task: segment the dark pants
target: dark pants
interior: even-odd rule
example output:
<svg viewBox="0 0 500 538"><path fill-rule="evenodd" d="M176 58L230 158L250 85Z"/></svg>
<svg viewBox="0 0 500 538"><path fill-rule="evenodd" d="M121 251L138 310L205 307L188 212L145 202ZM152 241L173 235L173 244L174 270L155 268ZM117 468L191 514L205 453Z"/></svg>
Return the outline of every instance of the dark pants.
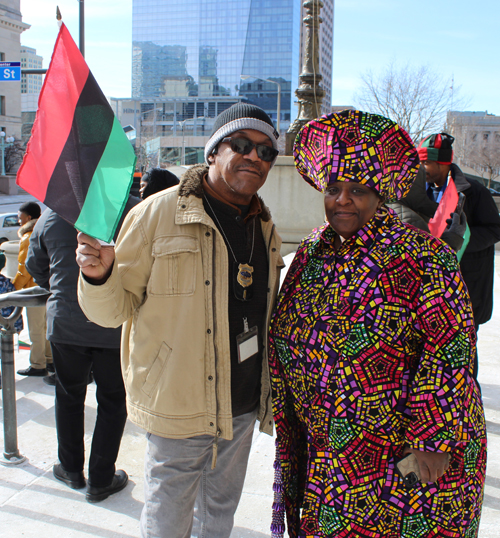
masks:
<svg viewBox="0 0 500 538"><path fill-rule="evenodd" d="M64 469L69 472L81 472L84 467L84 413L88 379L91 369L96 383L97 415L92 442L88 475L90 484L97 487L108 486L111 482L115 472L115 464L127 416L125 398L125 392L120 364L120 350L70 345L51 342L54 366L57 375L55 404L59 459Z"/></svg>
<svg viewBox="0 0 500 538"><path fill-rule="evenodd" d="M477 343L476 341L476 346L475 355L473 359L473 375L475 380L477 381L478 377L478 356ZM480 326L475 324L475 328L476 334L477 335ZM478 385L479 387L479 382Z"/></svg>

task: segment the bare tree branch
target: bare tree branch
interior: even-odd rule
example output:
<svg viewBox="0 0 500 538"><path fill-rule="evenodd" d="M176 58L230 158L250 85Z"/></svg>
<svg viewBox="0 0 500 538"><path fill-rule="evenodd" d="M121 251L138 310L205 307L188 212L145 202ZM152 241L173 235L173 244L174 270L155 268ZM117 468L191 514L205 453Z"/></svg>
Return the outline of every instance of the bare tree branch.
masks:
<svg viewBox="0 0 500 538"><path fill-rule="evenodd" d="M467 155L469 163L469 166L478 172L482 177L486 177L488 181L488 188L491 188L491 181L500 176L500 149L497 147L487 147L484 146L480 147L474 147Z"/></svg>
<svg viewBox="0 0 500 538"><path fill-rule="evenodd" d="M466 100L460 96L460 87L453 86L452 78L446 78L426 65L415 67L409 64L399 67L393 62L387 66L383 73L376 75L369 71L361 75L362 83L354 98L360 109L385 116L396 122L407 131L415 142L432 133L441 131L445 123L447 111L453 106L459 108L466 106Z"/></svg>
<svg viewBox="0 0 500 538"><path fill-rule="evenodd" d="M14 141L10 146L5 149L5 169L6 173L11 173L16 172L22 162L25 149L20 141Z"/></svg>

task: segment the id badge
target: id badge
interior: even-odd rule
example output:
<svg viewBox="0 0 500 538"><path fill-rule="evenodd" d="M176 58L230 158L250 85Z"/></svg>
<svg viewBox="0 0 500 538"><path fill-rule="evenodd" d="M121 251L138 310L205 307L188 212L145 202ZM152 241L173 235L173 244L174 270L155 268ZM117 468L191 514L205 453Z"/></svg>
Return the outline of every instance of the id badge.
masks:
<svg viewBox="0 0 500 538"><path fill-rule="evenodd" d="M255 326L236 336L238 355L238 362L241 363L254 355L259 352L258 339L258 328L259 327Z"/></svg>

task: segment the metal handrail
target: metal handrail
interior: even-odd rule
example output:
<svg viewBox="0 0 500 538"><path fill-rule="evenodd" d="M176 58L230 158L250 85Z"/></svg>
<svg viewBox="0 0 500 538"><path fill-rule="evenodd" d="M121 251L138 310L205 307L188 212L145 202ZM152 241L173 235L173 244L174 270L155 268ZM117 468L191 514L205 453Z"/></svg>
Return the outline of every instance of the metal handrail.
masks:
<svg viewBox="0 0 500 538"><path fill-rule="evenodd" d="M17 416L15 392L14 338L15 330L14 324L19 318L22 312L22 307L44 307L51 292L38 286L0 295L0 308L14 306L15 308L12 314L6 318L0 315L0 339L2 386L3 413L4 427L4 449L3 458L0 458L0 463L6 465L19 464L25 461L26 457L20 454L18 447L17 428Z"/></svg>

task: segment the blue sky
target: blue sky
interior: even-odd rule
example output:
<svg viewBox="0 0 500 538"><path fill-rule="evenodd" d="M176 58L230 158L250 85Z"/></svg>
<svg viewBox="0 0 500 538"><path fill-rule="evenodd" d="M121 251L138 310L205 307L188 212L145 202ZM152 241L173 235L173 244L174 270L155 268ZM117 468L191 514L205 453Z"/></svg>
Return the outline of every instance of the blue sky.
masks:
<svg viewBox="0 0 500 538"><path fill-rule="evenodd" d="M500 116L500 68L498 35L500 20L500 2L496 0L421 0L417 2L406 2L402 0L335 0L335 19L332 100L334 104L344 105L353 103L353 96L360 83L360 75L371 69L374 74L382 71L392 61L401 64L427 65L447 77L454 77L455 87L461 86L463 94L469 98L468 110L484 110ZM131 90L131 48L132 0L85 0L86 59L95 77L106 95L114 97L129 97ZM24 21L33 26L21 36L22 45L34 47L44 58L44 66L47 67L58 30L55 19L55 7L59 4L64 22L78 43L78 0L20 0Z"/></svg>
<svg viewBox="0 0 500 538"><path fill-rule="evenodd" d="M335 0L334 48L332 101L336 104L350 104L354 92L359 83L359 75L371 69L374 74L383 70L393 60L400 64L428 65L446 77L454 77L455 86L461 86L463 93L470 98L469 110L483 110L500 115L500 45L498 41L500 18L500 2L496 0L424 0L409 2L402 0Z"/></svg>

